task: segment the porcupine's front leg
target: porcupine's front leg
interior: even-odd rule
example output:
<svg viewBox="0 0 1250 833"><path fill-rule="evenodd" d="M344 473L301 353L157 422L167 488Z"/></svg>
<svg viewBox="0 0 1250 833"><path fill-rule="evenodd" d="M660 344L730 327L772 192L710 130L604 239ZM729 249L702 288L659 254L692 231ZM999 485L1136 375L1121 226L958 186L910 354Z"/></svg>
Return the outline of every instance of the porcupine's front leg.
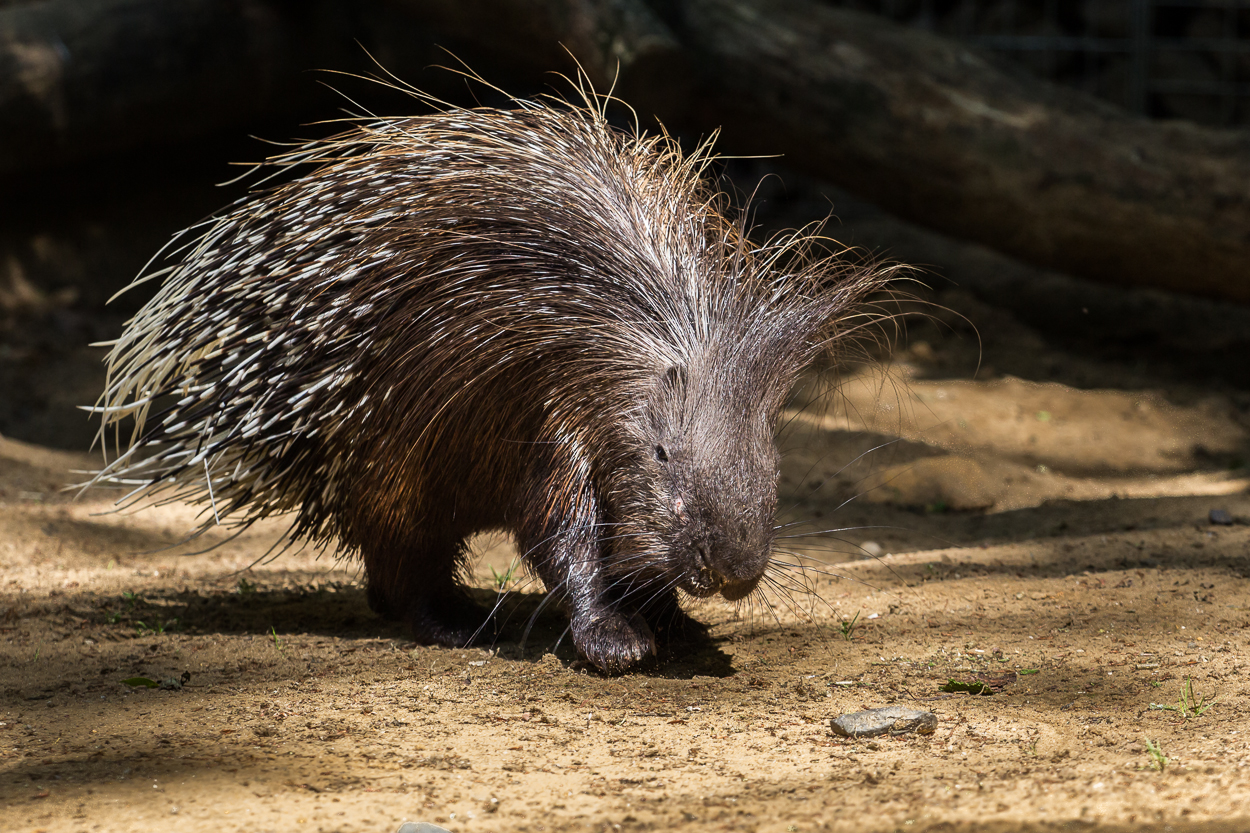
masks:
<svg viewBox="0 0 1250 833"><path fill-rule="evenodd" d="M563 595L569 615L573 641L579 652L590 662L607 674L618 674L630 670L656 654L655 636L642 614L630 607L612 600L607 590L597 543L585 547L581 542L553 559L557 569L540 571L549 588L564 587Z"/></svg>
<svg viewBox="0 0 1250 833"><path fill-rule="evenodd" d="M563 601L569 615L573 641L581 655L605 673L616 674L629 670L656 654L655 636L644 618L635 608L616 601L610 589L610 578L604 568L596 502L588 486L579 500L571 502L573 511L546 524L537 524L522 535L519 543L548 589Z"/></svg>

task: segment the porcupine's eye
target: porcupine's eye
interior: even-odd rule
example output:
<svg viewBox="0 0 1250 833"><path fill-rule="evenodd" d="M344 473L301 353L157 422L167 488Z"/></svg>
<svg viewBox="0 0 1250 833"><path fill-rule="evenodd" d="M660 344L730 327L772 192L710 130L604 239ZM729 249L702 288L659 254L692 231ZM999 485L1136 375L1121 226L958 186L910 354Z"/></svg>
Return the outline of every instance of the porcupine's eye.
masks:
<svg viewBox="0 0 1250 833"><path fill-rule="evenodd" d="M662 463L667 463L669 459L667 451L663 445L656 445L654 448L654 453L656 460Z"/></svg>

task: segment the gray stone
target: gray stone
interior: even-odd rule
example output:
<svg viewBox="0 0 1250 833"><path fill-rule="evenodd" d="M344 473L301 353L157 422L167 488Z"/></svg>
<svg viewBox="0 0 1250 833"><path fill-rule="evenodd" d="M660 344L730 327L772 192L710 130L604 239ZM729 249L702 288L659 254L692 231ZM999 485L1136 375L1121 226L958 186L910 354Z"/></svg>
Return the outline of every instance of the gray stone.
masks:
<svg viewBox="0 0 1250 833"><path fill-rule="evenodd" d="M937 716L931 712L912 709L900 706L890 706L843 715L830 721L833 733L846 737L870 737L884 734L899 735L911 732L918 734L933 734L937 725Z"/></svg>
<svg viewBox="0 0 1250 833"><path fill-rule="evenodd" d="M401 825L396 833L451 833L446 828L427 822L406 822Z"/></svg>

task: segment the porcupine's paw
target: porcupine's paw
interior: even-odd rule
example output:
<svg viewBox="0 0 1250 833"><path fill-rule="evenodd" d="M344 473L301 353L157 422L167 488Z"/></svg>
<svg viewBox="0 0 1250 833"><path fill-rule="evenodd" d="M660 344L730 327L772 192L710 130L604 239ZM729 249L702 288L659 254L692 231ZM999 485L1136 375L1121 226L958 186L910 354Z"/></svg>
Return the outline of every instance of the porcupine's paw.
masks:
<svg viewBox="0 0 1250 833"><path fill-rule="evenodd" d="M638 613L627 614L611 610L596 616L583 626L574 625L574 641L580 653L589 661L605 673L611 675L619 674L632 669L656 655L655 637L645 619Z"/></svg>

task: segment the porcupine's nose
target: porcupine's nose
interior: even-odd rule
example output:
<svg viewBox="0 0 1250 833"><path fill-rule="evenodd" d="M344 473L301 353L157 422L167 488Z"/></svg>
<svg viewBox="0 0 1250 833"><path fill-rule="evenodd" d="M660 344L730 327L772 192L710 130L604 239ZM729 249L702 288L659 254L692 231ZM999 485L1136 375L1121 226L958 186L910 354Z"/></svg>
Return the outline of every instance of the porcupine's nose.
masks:
<svg viewBox="0 0 1250 833"><path fill-rule="evenodd" d="M695 558L696 568L698 573L696 583L701 591L706 595L711 595L717 592L725 582L725 577L713 567L708 545L701 542L695 545Z"/></svg>
<svg viewBox="0 0 1250 833"><path fill-rule="evenodd" d="M759 582L759 575L750 575L742 577L733 575L731 570L718 568L708 545L704 543L697 543L694 548L695 563L697 572L693 582L695 595L702 597L710 596L719 592L726 600L735 601L743 598L751 592ZM737 564L740 559L734 560L731 555L729 564Z"/></svg>
<svg viewBox="0 0 1250 833"><path fill-rule="evenodd" d="M727 601L735 601L744 598L753 591L761 579L766 567L770 548L756 540L750 533L751 529L742 529L736 537L727 537L719 548L705 550L709 572L715 576L715 580L711 585L709 593L719 592Z"/></svg>

